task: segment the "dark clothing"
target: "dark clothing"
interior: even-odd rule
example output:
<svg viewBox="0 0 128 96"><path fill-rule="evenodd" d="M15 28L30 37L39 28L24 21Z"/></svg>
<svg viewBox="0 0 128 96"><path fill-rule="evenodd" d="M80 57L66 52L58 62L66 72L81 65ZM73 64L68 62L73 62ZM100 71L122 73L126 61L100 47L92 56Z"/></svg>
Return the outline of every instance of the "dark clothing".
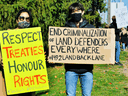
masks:
<svg viewBox="0 0 128 96"><path fill-rule="evenodd" d="M128 45L128 33L127 31L127 36L126 45Z"/></svg>
<svg viewBox="0 0 128 96"><path fill-rule="evenodd" d="M2 75L4 79L4 73L3 66L0 65L0 71L2 71Z"/></svg>
<svg viewBox="0 0 128 96"><path fill-rule="evenodd" d="M115 30L115 34L116 36L115 41L119 41L119 34L121 31L121 29L117 29L117 23L114 23L112 22L109 27L110 28L114 28Z"/></svg>
<svg viewBox="0 0 128 96"><path fill-rule="evenodd" d="M121 34L121 41L122 43L126 43L127 39L127 33L123 34L122 32Z"/></svg>
<svg viewBox="0 0 128 96"><path fill-rule="evenodd" d="M0 71L4 70L3 69L3 67L0 63Z"/></svg>
<svg viewBox="0 0 128 96"><path fill-rule="evenodd" d="M90 24L84 19L82 20L84 21L79 24L79 28L96 28L94 26ZM68 20L65 24L65 27L76 27L77 29L76 23L75 25L75 21L74 23L71 19L69 22Z"/></svg>
<svg viewBox="0 0 128 96"><path fill-rule="evenodd" d="M81 73L79 74L87 72L92 72L93 68L93 64L65 64L65 67L66 71L73 71L77 73ZM76 26L75 22L69 21L68 21L65 23L65 27L70 27L81 28L96 28L94 26L90 24L84 19L83 18L83 22L80 23L79 26L80 27Z"/></svg>
<svg viewBox="0 0 128 96"><path fill-rule="evenodd" d="M28 92L30 93L25 93L12 95L6 95L9 96L32 96L32 92Z"/></svg>

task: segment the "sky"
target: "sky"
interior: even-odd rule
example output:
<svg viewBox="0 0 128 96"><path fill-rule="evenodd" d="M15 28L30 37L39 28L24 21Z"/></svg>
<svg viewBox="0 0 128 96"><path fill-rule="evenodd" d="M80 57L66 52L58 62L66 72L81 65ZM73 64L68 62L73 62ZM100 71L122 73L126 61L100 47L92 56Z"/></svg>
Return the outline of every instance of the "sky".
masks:
<svg viewBox="0 0 128 96"><path fill-rule="evenodd" d="M128 0L122 0L123 3L124 1L124 6L127 6L127 10L128 8Z"/></svg>

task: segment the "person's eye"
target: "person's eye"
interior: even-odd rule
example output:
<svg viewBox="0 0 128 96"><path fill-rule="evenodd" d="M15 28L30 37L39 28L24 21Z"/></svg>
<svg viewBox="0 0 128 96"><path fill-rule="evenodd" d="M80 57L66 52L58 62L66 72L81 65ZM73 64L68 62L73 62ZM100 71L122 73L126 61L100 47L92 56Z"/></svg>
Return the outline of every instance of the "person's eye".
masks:
<svg viewBox="0 0 128 96"><path fill-rule="evenodd" d="M26 20L28 23L30 21L30 17L27 17Z"/></svg>
<svg viewBox="0 0 128 96"><path fill-rule="evenodd" d="M78 10L78 12L81 12L81 10Z"/></svg>
<svg viewBox="0 0 128 96"><path fill-rule="evenodd" d="M24 19L24 17L20 17L20 20L23 21Z"/></svg>

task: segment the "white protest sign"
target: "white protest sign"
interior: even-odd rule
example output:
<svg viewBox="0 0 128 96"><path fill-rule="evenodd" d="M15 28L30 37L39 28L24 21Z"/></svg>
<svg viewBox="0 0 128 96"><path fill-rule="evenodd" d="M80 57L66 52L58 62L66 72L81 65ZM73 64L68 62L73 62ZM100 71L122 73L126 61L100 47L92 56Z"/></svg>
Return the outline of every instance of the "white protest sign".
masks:
<svg viewBox="0 0 128 96"><path fill-rule="evenodd" d="M126 27L128 25L128 21L127 17L128 15L127 11L127 7L125 6L120 8L115 9L115 13L114 13L116 17L117 23L117 27L119 28Z"/></svg>
<svg viewBox="0 0 128 96"><path fill-rule="evenodd" d="M49 27L49 60L48 60L49 62L58 63L64 63L87 64L114 64L115 62L115 31L114 29L110 29L100 28L102 29L96 28L78 28L60 27Z"/></svg>

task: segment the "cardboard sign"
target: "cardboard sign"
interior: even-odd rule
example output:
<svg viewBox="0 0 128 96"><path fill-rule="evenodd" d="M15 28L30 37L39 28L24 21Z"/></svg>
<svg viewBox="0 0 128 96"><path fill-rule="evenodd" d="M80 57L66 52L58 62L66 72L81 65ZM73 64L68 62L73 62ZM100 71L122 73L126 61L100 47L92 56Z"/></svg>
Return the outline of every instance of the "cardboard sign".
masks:
<svg viewBox="0 0 128 96"><path fill-rule="evenodd" d="M110 64L108 63L114 64L115 62L115 34L114 29L110 29L100 28L102 29L94 28L77 28L59 27L49 27L49 62L58 63L83 64Z"/></svg>
<svg viewBox="0 0 128 96"><path fill-rule="evenodd" d="M37 28L33 28L19 29L9 30L1 31L0 34L1 47L3 60L4 67L4 71L6 84L6 90L8 95L22 93L49 89L47 72L46 69L45 58L43 44L41 32L41 28L39 27L35 27Z"/></svg>
<svg viewBox="0 0 128 96"><path fill-rule="evenodd" d="M128 15L127 11L127 7L125 7L127 6L115 9L115 13L114 11L116 17L117 23L117 27L119 28L126 27L128 24L128 18L127 20Z"/></svg>

